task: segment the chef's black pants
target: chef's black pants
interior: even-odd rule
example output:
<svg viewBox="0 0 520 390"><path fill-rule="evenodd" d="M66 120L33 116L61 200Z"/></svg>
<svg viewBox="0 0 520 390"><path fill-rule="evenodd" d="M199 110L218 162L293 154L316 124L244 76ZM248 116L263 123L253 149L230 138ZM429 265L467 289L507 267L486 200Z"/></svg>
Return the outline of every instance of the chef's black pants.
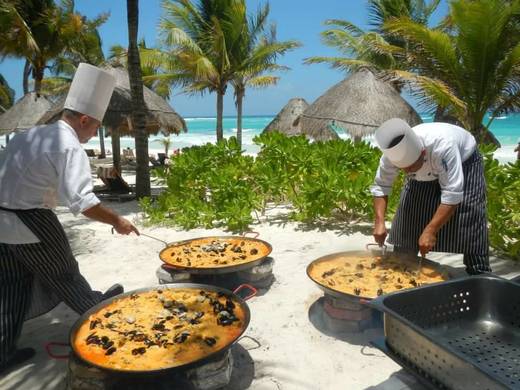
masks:
<svg viewBox="0 0 520 390"><path fill-rule="evenodd" d="M79 271L78 265L67 243L50 241L46 243L22 244L13 245L0 243L0 365L6 362L15 350L15 345L20 335L24 321L31 306L31 312L42 314L50 309L61 300L75 311L81 314L102 300L102 293L93 291ZM47 291L58 300L49 308L49 302L42 302ZM42 293L33 294L34 278L38 278L39 285L43 286ZM39 313L38 306L42 308Z"/></svg>

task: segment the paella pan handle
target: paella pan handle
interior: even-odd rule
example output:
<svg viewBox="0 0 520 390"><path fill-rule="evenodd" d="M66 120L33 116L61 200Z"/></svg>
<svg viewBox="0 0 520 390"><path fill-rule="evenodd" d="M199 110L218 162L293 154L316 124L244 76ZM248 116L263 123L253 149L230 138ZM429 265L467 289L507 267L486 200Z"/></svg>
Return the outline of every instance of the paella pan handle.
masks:
<svg viewBox="0 0 520 390"><path fill-rule="evenodd" d="M49 357L56 360L66 360L69 358L69 354L63 355L55 354L52 350L53 347L70 347L70 343L58 342L49 342L45 344L45 349Z"/></svg>
<svg viewBox="0 0 520 390"><path fill-rule="evenodd" d="M376 243L370 243L365 246L365 247L367 251L370 251L370 247L377 246L378 248L378 250L380 250L383 256L385 255L387 251L387 247L385 244L381 245L380 245Z"/></svg>
<svg viewBox="0 0 520 390"><path fill-rule="evenodd" d="M169 243L165 241L150 235L140 232L139 236L144 236L161 242L167 247L168 247ZM111 231L113 235L115 231L115 230L112 226Z"/></svg>
<svg viewBox="0 0 520 390"><path fill-rule="evenodd" d="M249 231L242 233L243 238L244 237L247 237L248 234L253 235L253 238L258 238L260 235L260 233L255 231Z"/></svg>
<svg viewBox="0 0 520 390"><path fill-rule="evenodd" d="M257 293L258 292L256 288L248 284L241 284L232 292L237 295L239 295L237 293L242 290L246 288L250 290L251 292L250 294L243 298L241 298L245 301L246 301L255 296Z"/></svg>

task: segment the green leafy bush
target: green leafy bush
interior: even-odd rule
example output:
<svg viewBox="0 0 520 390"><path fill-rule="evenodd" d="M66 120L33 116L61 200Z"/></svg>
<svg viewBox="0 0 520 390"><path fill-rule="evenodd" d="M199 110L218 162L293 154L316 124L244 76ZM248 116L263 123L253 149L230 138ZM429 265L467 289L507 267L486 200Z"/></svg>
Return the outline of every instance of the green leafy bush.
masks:
<svg viewBox="0 0 520 390"><path fill-rule="evenodd" d="M510 256L515 259L520 260L520 162L505 164L500 164L492 155L494 148L484 145L481 149L484 159L485 171L487 186L487 206L489 226L490 243L492 247L501 252Z"/></svg>
<svg viewBox="0 0 520 390"><path fill-rule="evenodd" d="M255 137L255 141L261 148L256 158L242 155L234 138L218 143L184 149L182 153L172 157L170 166L162 171L158 170L155 175L168 187L153 203L149 198L140 202L151 223L170 223L184 228L224 226L233 231L244 231L252 222L252 212L264 210L266 203L290 203L295 211L289 216L296 221L312 222L317 219L334 217L346 220L368 220L372 218L372 199L369 190L381 153L366 143L355 144L347 140L311 143L304 136L290 137L274 132Z"/></svg>
<svg viewBox="0 0 520 390"><path fill-rule="evenodd" d="M260 194L256 191L251 174L254 162L252 157L242 155L235 138L231 138L214 145L194 146L173 157L169 165L165 170L157 172L157 177L168 187L164 190L154 203L148 197L142 200L140 204L152 223L170 223L188 229L199 227L210 227L223 225L234 231L245 230L252 222L251 211L260 208Z"/></svg>
<svg viewBox="0 0 520 390"><path fill-rule="evenodd" d="M372 216L372 197L367 189L373 180L373 176L379 160L379 152L365 143L354 144L349 140L340 140L310 143L304 136L288 137L278 133L268 133L256 137L254 141L262 147L255 161L257 179L269 201L281 200L290 202L294 208L293 219L300 221L312 221L319 218L327 218L338 212L344 219L367 218Z"/></svg>

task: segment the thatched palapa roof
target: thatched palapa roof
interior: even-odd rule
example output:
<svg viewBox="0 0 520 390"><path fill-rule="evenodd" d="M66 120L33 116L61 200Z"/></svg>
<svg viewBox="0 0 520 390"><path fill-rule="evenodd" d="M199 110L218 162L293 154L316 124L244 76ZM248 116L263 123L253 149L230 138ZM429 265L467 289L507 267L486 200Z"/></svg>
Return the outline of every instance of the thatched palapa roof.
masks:
<svg viewBox="0 0 520 390"><path fill-rule="evenodd" d="M26 130L35 126L43 114L51 108L52 104L47 98L34 92L32 92L25 95L20 99L10 108L4 113L0 115L0 135L8 134L15 131Z"/></svg>
<svg viewBox="0 0 520 390"><path fill-rule="evenodd" d="M129 80L127 71L121 68L107 67L103 68L108 71L115 77L116 81L115 88L113 93L103 120L103 125L110 129L118 129L121 135L133 133L130 125L131 105L131 94ZM146 129L151 134L156 134L160 131L166 134L176 134L187 131L186 123L182 117L174 111L172 107L161 97L145 86L143 88L145 105L147 109L146 116ZM63 109L64 102L66 97L62 97L53 108L45 116L41 118L40 123L48 123L56 120Z"/></svg>
<svg viewBox="0 0 520 390"><path fill-rule="evenodd" d="M294 98L289 101L271 122L264 128L263 132L267 132L278 131L287 135L297 135L301 133L299 118L304 111L310 105L302 98Z"/></svg>
<svg viewBox="0 0 520 390"><path fill-rule="evenodd" d="M301 118L301 131L308 136L317 140L325 140L338 138L333 129L344 129L353 139L359 139L365 136L373 134L378 127L386 120L396 117L405 120L412 126L422 123L420 116L400 95L398 91L390 84L379 78L367 69L360 69L328 90L306 109Z"/></svg>

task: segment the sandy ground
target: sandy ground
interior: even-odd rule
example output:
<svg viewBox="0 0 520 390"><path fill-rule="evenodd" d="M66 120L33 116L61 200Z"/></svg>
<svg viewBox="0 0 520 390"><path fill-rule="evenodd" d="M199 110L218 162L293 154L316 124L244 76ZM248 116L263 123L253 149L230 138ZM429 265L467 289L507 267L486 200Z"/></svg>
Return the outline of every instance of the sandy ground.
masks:
<svg viewBox="0 0 520 390"><path fill-rule="evenodd" d="M253 316L246 334L259 342L259 347L247 337L240 340L234 348L235 360L232 382L227 388L231 390L254 389L261 390L294 389L325 390L364 389L379 390L424 389L412 377L378 350L370 346L370 341L383 335L379 331L371 330L357 334L346 334L334 338L311 321L314 304L323 294L305 274L307 264L318 257L338 251L363 249L365 244L371 242L370 225L353 225L310 227L287 222L282 218L271 218L253 227L263 239L271 243L273 248L275 282L268 290L248 301ZM161 263L157 254L163 247L161 243L144 237L112 235L109 226L72 215L61 207L57 213L68 235L81 270L94 289L104 290L117 281L123 284L127 290L157 285L156 271ZM62 304L49 313L26 323L18 347L35 347L38 353L30 362L0 378L0 389L11 390L63 389L68 362L53 360L47 356L43 345L50 341L67 342L69 329L79 316ZM188 231L180 231L169 228L144 228L138 225L145 232L169 242L202 236L229 234L223 231L198 229ZM106 202L108 206L138 223L139 209L135 200L126 203ZM510 277L520 273L520 266L493 257L493 267L498 275ZM432 254L431 258L462 269L461 256ZM124 177L131 183L133 178Z"/></svg>

